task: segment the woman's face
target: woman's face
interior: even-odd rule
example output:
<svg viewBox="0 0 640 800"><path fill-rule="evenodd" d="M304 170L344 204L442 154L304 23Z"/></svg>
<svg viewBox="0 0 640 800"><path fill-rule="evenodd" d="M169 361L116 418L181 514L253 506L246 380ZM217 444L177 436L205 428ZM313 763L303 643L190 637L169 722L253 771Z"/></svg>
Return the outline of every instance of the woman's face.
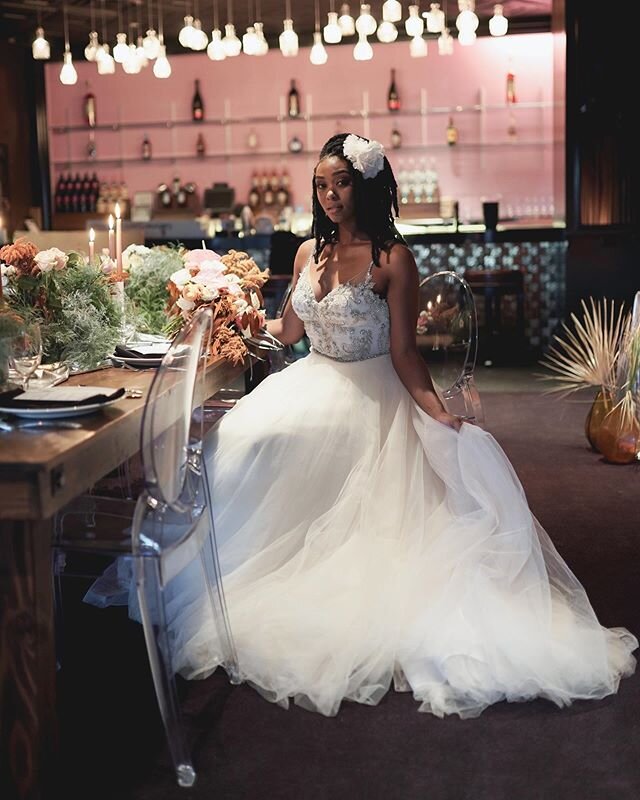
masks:
<svg viewBox="0 0 640 800"><path fill-rule="evenodd" d="M320 161L316 167L314 175L314 184L318 200L327 217L335 224L343 224L355 219L355 204L353 179L345 160L338 156L328 156Z"/></svg>

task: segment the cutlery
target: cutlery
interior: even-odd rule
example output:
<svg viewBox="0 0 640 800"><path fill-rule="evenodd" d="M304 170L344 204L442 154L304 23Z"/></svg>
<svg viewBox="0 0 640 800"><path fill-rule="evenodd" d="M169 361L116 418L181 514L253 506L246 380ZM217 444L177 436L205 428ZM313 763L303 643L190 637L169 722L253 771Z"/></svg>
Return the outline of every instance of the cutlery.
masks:
<svg viewBox="0 0 640 800"><path fill-rule="evenodd" d="M10 422L4 419L0 421L0 430L7 432L24 429L48 429L53 428L76 429L82 428L81 423L65 420L18 420Z"/></svg>

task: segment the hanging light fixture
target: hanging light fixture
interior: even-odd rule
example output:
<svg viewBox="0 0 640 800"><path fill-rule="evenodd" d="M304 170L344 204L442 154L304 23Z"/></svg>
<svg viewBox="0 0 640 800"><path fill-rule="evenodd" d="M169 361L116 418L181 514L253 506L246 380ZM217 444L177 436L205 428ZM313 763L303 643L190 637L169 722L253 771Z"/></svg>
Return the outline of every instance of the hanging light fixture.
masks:
<svg viewBox="0 0 640 800"><path fill-rule="evenodd" d="M468 31L476 33L475 32L479 24L478 18L474 11L475 5L475 0L458 0L459 13L456 19L456 27L459 32Z"/></svg>
<svg viewBox="0 0 640 800"><path fill-rule="evenodd" d="M259 56L266 55L269 49L268 43L264 34L264 25L261 19L261 13L260 0L256 0L256 20L254 23L254 27L258 42L258 50L256 54Z"/></svg>
<svg viewBox="0 0 640 800"><path fill-rule="evenodd" d="M314 0L315 21L314 42L313 46L311 48L309 58L312 65L324 65L328 59L328 55L323 43L320 25L319 0Z"/></svg>
<svg viewBox="0 0 640 800"><path fill-rule="evenodd" d="M235 27L233 23L233 12L231 0L228 0L227 5L227 11L228 21L225 25L225 35L222 40L223 45L226 57L235 57L239 55L242 48L242 44L235 31Z"/></svg>
<svg viewBox="0 0 640 800"><path fill-rule="evenodd" d="M401 3L397 0L387 0L383 3L382 10L382 15L383 21L393 23L401 21L402 17L402 8Z"/></svg>
<svg viewBox="0 0 640 800"><path fill-rule="evenodd" d="M377 37L381 43L390 43L396 40L399 32L393 22L384 19L377 28Z"/></svg>
<svg viewBox="0 0 640 800"><path fill-rule="evenodd" d="M142 68L149 66L148 65L148 59L145 53L143 43L143 38L141 35L137 35L137 41L136 52L138 60Z"/></svg>
<svg viewBox="0 0 640 800"><path fill-rule="evenodd" d="M121 64L128 55L127 34L123 30L123 26L121 0L118 0L118 32L116 35L116 40L117 42L113 49L113 57L116 62Z"/></svg>
<svg viewBox="0 0 640 800"><path fill-rule="evenodd" d="M342 36L350 36L354 35L356 31L355 26L355 21L351 14L349 5L345 3L341 7L341 11L338 23L341 30Z"/></svg>
<svg viewBox="0 0 640 800"><path fill-rule="evenodd" d="M198 17L194 19L190 48L195 51L200 51L205 50L208 44L208 38L206 34L202 29L201 21Z"/></svg>
<svg viewBox="0 0 640 800"><path fill-rule="evenodd" d="M354 48L353 54L354 60L360 61L371 60L373 57L373 50L371 45L368 41L367 36L361 33L360 32L358 41Z"/></svg>
<svg viewBox="0 0 640 800"><path fill-rule="evenodd" d="M503 4L496 4L494 7L494 13L489 22L489 31L491 35L497 37L506 35L508 28L508 21L503 12Z"/></svg>
<svg viewBox="0 0 640 800"><path fill-rule="evenodd" d="M427 32L432 33L441 33L445 27L445 14L441 9L439 3L430 3L430 11L424 12L422 16L426 19Z"/></svg>
<svg viewBox="0 0 640 800"><path fill-rule="evenodd" d="M152 0L148 0L147 11L148 9L148 28L142 44L146 58L153 61L158 56L160 45L156 31L153 27L152 14Z"/></svg>
<svg viewBox="0 0 640 800"><path fill-rule="evenodd" d="M140 73L142 66L137 55L137 48L134 43L130 43L128 47L128 54L122 64L123 71L127 74L136 74Z"/></svg>
<svg viewBox="0 0 640 800"><path fill-rule="evenodd" d="M428 53L428 48L427 41L421 36L413 36L410 41L410 57L417 58L426 57Z"/></svg>
<svg viewBox="0 0 640 800"><path fill-rule="evenodd" d="M90 6L91 30L89 34L89 42L84 50L84 55L86 60L92 62L96 61L98 51L100 47L98 36L96 29L95 14L94 5L92 0Z"/></svg>
<svg viewBox="0 0 640 800"><path fill-rule="evenodd" d="M153 67L154 76L159 79L168 79L171 75L172 69L166 54L166 46L164 45L163 26L162 4L161 0L159 0L158 9L159 47L159 51Z"/></svg>
<svg viewBox="0 0 640 800"><path fill-rule="evenodd" d="M474 30L468 29L464 29L458 33L458 43L463 46L469 46L474 44L476 40L477 36Z"/></svg>
<svg viewBox="0 0 640 800"><path fill-rule="evenodd" d="M44 36L44 29L41 27L36 27L36 36L32 43L32 55L35 60L48 60L50 57L50 47L49 43Z"/></svg>
<svg viewBox="0 0 640 800"><path fill-rule="evenodd" d="M342 38L342 31L338 19L338 15L335 11L334 0L330 0L330 9L327 16L327 23L324 27L323 34L325 42L329 44L335 44L340 42Z"/></svg>
<svg viewBox="0 0 640 800"><path fill-rule="evenodd" d="M67 85L73 85L77 83L78 77L76 70L73 64L69 41L68 25L66 3L63 6L63 17L65 44L65 49L63 59L63 65L60 72L59 78L62 84Z"/></svg>
<svg viewBox="0 0 640 800"><path fill-rule="evenodd" d="M102 36L103 42L100 49L97 54L96 59L98 74L103 75L113 74L115 71L115 62L110 53L110 49L107 40L106 13L105 12L105 0L101 0L102 24Z"/></svg>
<svg viewBox="0 0 640 800"><path fill-rule="evenodd" d="M183 17L184 26L179 30L178 39L180 45L186 48L191 48L192 37L194 30L193 25L194 19L192 15L188 14Z"/></svg>
<svg viewBox="0 0 640 800"><path fill-rule="evenodd" d="M370 12L370 4L361 4L360 9L360 14L355 22L355 28L358 33L366 37L373 35L376 31L377 26L374 18Z"/></svg>
<svg viewBox="0 0 640 800"><path fill-rule="evenodd" d="M293 22L291 15L290 0L286 0L285 7L285 11L286 17L283 21L283 30L279 37L279 46L283 56L288 57L293 57L297 55L299 46L298 37L293 27Z"/></svg>
<svg viewBox="0 0 640 800"><path fill-rule="evenodd" d="M242 37L242 51L247 55L253 56L257 55L259 45L259 41L256 35L254 25L250 24L253 18L251 0L248 0L247 19L248 23L245 34Z"/></svg>
<svg viewBox="0 0 640 800"><path fill-rule="evenodd" d="M418 5L411 5L408 7L409 15L405 22L405 29L408 36L413 37L422 36L424 29L424 22L420 15Z"/></svg>
<svg viewBox="0 0 640 800"><path fill-rule="evenodd" d="M452 55L454 48L454 40L450 33L449 28L445 27L437 40L438 44L438 51L440 56Z"/></svg>
<svg viewBox="0 0 640 800"><path fill-rule="evenodd" d="M213 61L221 61L226 58L226 54L224 46L222 42L222 34L219 25L218 0L213 0L213 28L211 34L211 39L207 49L207 56Z"/></svg>

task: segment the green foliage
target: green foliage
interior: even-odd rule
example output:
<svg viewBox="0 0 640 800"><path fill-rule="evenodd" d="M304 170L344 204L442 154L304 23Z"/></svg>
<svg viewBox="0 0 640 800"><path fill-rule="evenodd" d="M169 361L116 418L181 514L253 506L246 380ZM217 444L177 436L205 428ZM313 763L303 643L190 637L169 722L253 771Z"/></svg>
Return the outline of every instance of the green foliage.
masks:
<svg viewBox="0 0 640 800"><path fill-rule="evenodd" d="M135 321L137 330L148 333L160 334L164 332L169 321L166 311L167 302L169 297L167 287L170 275L183 267L183 263L179 248L172 246L156 246L138 258L133 258L125 288L126 294L132 305L132 315Z"/></svg>

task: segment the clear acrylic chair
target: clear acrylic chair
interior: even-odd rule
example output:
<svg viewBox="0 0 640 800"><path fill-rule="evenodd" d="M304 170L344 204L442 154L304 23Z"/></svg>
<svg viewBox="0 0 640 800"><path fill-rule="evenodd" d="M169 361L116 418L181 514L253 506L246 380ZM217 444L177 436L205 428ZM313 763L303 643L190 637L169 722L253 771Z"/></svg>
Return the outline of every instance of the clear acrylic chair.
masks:
<svg viewBox="0 0 640 800"><path fill-rule="evenodd" d="M296 356L293 346L283 344L264 329L257 335L248 340L248 347L251 355L264 365L263 372L265 377L270 374L281 371L296 360ZM291 297L293 284L291 280L285 290L276 312L276 319L282 316Z"/></svg>
<svg viewBox="0 0 640 800"><path fill-rule="evenodd" d="M212 323L211 310L203 309L178 335L154 377L145 405L141 431L141 452L144 475L144 490L137 500L131 531L133 562L139 608L157 699L178 784L184 787L193 785L196 775L185 738L175 678L175 632L172 628L168 606L172 581L187 572L190 588L197 581L198 600L215 625L220 663L233 683L240 683L237 658L227 612L218 558L210 490L202 451L203 417L193 414L194 397L204 398L203 382L207 365L206 358Z"/></svg>
<svg viewBox="0 0 640 800"><path fill-rule="evenodd" d="M482 425L484 418L481 401L474 379L478 342L478 327L476 309L473 294L467 282L453 271L440 271L426 277L419 284L419 313L417 327L417 345L428 365L432 378L441 391L450 412Z"/></svg>

